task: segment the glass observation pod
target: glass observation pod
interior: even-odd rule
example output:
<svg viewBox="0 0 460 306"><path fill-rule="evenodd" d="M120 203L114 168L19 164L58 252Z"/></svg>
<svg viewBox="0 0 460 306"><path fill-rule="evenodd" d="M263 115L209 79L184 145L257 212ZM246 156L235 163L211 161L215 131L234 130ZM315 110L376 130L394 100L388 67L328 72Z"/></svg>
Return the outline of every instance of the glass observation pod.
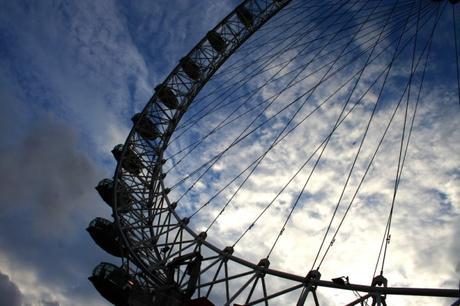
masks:
<svg viewBox="0 0 460 306"><path fill-rule="evenodd" d="M130 148L128 148L121 166L127 171L135 175L137 175L141 172L142 166L142 162L141 160L134 151ZM121 157L123 150L123 146L122 144L118 144L113 148L112 153L117 162L120 162Z"/></svg>
<svg viewBox="0 0 460 306"><path fill-rule="evenodd" d="M177 98L172 89L165 85L160 85L155 88L155 90L159 99L167 108L172 109L177 109L179 105Z"/></svg>
<svg viewBox="0 0 460 306"><path fill-rule="evenodd" d="M181 67L188 77L196 81L200 80L202 75L200 67L195 63L195 61L188 57L185 57L180 60Z"/></svg>
<svg viewBox="0 0 460 306"><path fill-rule="evenodd" d="M215 31L209 31L206 36L206 38L209 42L212 48L219 53L221 53L225 52L227 45L225 41L221 35Z"/></svg>
<svg viewBox="0 0 460 306"><path fill-rule="evenodd" d="M143 138L149 140L153 140L160 137L161 135L160 131L159 131L154 123L146 116L141 116L141 113L136 113L131 119L135 126L137 124L136 128L136 132Z"/></svg>
<svg viewBox="0 0 460 306"><path fill-rule="evenodd" d="M111 303L120 306L133 305L129 302L134 298L130 295L136 294L138 287L137 282L131 277L127 271L110 263L103 262L94 268L92 275L88 278L100 294Z"/></svg>
<svg viewBox="0 0 460 306"><path fill-rule="evenodd" d="M95 188L98 192L102 199L113 209L114 205L114 184L113 180L107 178L102 180L101 180ZM117 211L123 211L131 207L133 201L130 194L125 186L123 185L121 180L117 183L119 184L118 188L117 199Z"/></svg>
<svg viewBox="0 0 460 306"><path fill-rule="evenodd" d="M252 27L254 19L253 15L252 14L244 5L240 5L236 10L236 14L239 20L243 23L246 28L248 28Z"/></svg>
<svg viewBox="0 0 460 306"><path fill-rule="evenodd" d="M91 221L87 229L86 229L97 245L110 254L117 257L121 257L124 252L121 244L120 243L120 238L116 228L112 222L106 219L98 217Z"/></svg>
<svg viewBox="0 0 460 306"><path fill-rule="evenodd" d="M150 294L141 288L133 277L125 270L110 263L103 262L94 268L92 275L88 278L100 294L111 303L117 306L179 306L216 306L205 297L202 297L191 300L178 292L175 286L158 292L154 295Z"/></svg>

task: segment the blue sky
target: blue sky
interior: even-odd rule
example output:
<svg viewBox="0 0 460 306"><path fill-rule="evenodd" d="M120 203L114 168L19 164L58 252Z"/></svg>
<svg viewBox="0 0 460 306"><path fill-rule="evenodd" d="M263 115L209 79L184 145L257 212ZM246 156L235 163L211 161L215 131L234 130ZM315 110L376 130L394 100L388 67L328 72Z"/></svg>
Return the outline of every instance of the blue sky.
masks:
<svg viewBox="0 0 460 306"><path fill-rule="evenodd" d="M110 210L97 195L94 187L100 179L112 176L115 166L110 150L115 145L124 141L131 126L130 117L142 109L156 86L205 33L226 15L240 1L185 0L95 1L17 1L0 2L0 96L2 109L0 124L0 169L3 179L0 185L0 305L108 305L92 287L87 278L94 266L101 261L118 262L96 246L84 229L95 216L110 217ZM442 279L431 282L431 286L453 286L458 278L458 245L459 188L458 127L459 108L448 109L454 104L455 89L452 85L429 88L425 101L439 101L438 105L425 103L415 139L429 141L435 152L427 152L422 145L414 147L414 162L406 171L418 179L414 185L406 184L406 191L401 191L402 203L409 203L412 196L417 193L428 202L435 200L440 206L409 207L403 209L395 227L406 234L394 239L393 246L408 246L393 256L393 277L399 277L397 284L423 286L419 283L440 274ZM270 157L269 162L242 193L235 205L226 211L227 218L216 225L215 234L227 243L233 239L237 220L243 229L265 200L271 198L276 189L302 157L303 140L295 148L290 140L286 145L275 152L279 156L289 156L290 162L278 164ZM300 211L316 218L305 228L301 213L293 218L293 229L287 232L278 253L273 254L281 262L276 268L302 269L307 250L302 249L297 253L288 253L300 242L295 238L328 218L329 209L323 207L318 210L305 206ZM252 146L250 138L244 147L250 149L248 154L232 155L214 167L207 183L197 186L196 191L217 190L233 172L228 165L234 165L237 170L255 154L260 154L263 146ZM340 237L346 240L353 233L366 231L370 237L381 237L381 232L369 227L375 222L371 219L387 212L382 207L361 205L355 210L357 221ZM333 181L343 171L340 164L325 170L305 198L323 203L326 193L335 192ZM225 131L214 138L212 145L202 147L195 157L204 159L227 145L234 133ZM374 186L382 186L377 174L372 176L363 198L377 202L388 194ZM336 257L327 273L335 269L345 273L354 268L361 272L358 266L351 265L348 269L338 269L338 262L347 262L358 255L353 252L343 256L339 245ZM292 201L292 192L280 200L277 210L267 215L266 224L280 224L280 208ZM252 245L250 241L242 241L242 247L251 259L257 260L257 249L267 247L268 242ZM440 61L432 67L433 71L446 71L445 78L452 75L452 62ZM341 141L332 145L331 155L350 156ZM269 127L256 135L266 144L273 139L274 131ZM271 242L276 231L269 227L261 230L255 240L267 236ZM331 119L328 114L322 114L307 130L320 129L324 119ZM202 202L208 194L196 192L189 195L190 202ZM440 44L433 46L437 57L447 57L449 52ZM220 207L204 212L204 225L219 211ZM342 133L352 135L359 123L352 122ZM254 102L269 96L277 88L267 88ZM320 139L321 133L303 132L303 138ZM449 36L443 27L438 36L448 42ZM358 235L351 245L370 239ZM253 204L244 215L239 210L248 203ZM447 156L453 157L438 167L434 165ZM219 122L221 114L217 114L207 122ZM427 228L422 237L417 235L418 228ZM438 272L436 265L444 262L449 262ZM412 263L402 267L396 264L401 261ZM375 136L382 128L383 124L375 127ZM194 209L185 205L184 212L188 213ZM263 77L254 81L256 85L263 81ZM184 161L185 172L190 164ZM413 279L420 271L420 280ZM204 131L190 130L198 135ZM388 160L383 159L378 162L384 165ZM358 116L368 114L364 109ZM191 136L180 145L190 142ZM449 140L446 146L438 145Z"/></svg>
<svg viewBox="0 0 460 306"><path fill-rule="evenodd" d="M95 192L94 187L100 179L111 176L115 166L110 151L114 145L123 141L129 130L131 115L145 104L156 85L174 66L182 54L186 53L207 30L228 12L235 2L194 1L0 1L0 71L1 115L0 168L5 175L0 188L0 305L106 305L93 288L87 279L93 267L101 260L114 261L94 244L84 230L91 219L97 216L110 217L110 211Z"/></svg>

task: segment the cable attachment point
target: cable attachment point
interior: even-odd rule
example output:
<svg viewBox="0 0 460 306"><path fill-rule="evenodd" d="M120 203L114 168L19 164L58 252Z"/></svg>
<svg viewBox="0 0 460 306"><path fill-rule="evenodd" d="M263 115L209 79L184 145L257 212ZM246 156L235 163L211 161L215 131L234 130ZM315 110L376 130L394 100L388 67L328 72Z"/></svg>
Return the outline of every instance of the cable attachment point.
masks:
<svg viewBox="0 0 460 306"><path fill-rule="evenodd" d="M175 210L177 206L177 202L174 202L170 204L169 207L168 207L171 212Z"/></svg>
<svg viewBox="0 0 460 306"><path fill-rule="evenodd" d="M257 265L258 267L256 271L257 276L260 277L264 277L268 268L269 268L270 264L270 262L268 258L262 258Z"/></svg>
<svg viewBox="0 0 460 306"><path fill-rule="evenodd" d="M383 275L379 275L375 277L374 278L371 285L373 287L387 287L388 281Z"/></svg>
<svg viewBox="0 0 460 306"><path fill-rule="evenodd" d="M307 282L315 281L319 281L321 277L321 273L317 270L312 270L307 274L306 278Z"/></svg>
<svg viewBox="0 0 460 306"><path fill-rule="evenodd" d="M234 248L232 246L228 246L223 249L223 257L227 258L231 256L233 254L234 250Z"/></svg>
<svg viewBox="0 0 460 306"><path fill-rule="evenodd" d="M187 226L190 220L190 219L186 217L184 218L183 219L179 221L179 225L182 227L183 227Z"/></svg>
<svg viewBox="0 0 460 306"><path fill-rule="evenodd" d="M201 232L200 235L199 233L195 239L196 240L198 244L202 244L206 239L207 237L207 233L205 232Z"/></svg>
<svg viewBox="0 0 460 306"><path fill-rule="evenodd" d="M298 306L302 306L304 305L309 293L312 292L313 297L315 302L315 305L319 305L319 304L316 293L316 286L313 282L319 281L321 277L321 273L317 270L311 270L307 275L305 278L304 283L304 287L298 301L296 305Z"/></svg>
<svg viewBox="0 0 460 306"><path fill-rule="evenodd" d="M335 242L335 238L333 238L330 243L331 248Z"/></svg>
<svg viewBox="0 0 460 306"><path fill-rule="evenodd" d="M387 287L388 281L382 274L381 274L373 278L371 286L374 287ZM372 305L380 305L387 306L386 301L386 294L384 294L374 293L372 297L373 300Z"/></svg>
<svg viewBox="0 0 460 306"><path fill-rule="evenodd" d="M386 243L389 244L390 244L391 238L391 234L389 234L386 239Z"/></svg>

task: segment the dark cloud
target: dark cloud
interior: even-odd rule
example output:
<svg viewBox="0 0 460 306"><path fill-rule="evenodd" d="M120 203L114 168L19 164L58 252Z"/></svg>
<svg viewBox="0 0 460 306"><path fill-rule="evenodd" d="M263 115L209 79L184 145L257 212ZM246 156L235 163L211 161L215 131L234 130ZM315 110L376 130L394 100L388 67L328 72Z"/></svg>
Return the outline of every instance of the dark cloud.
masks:
<svg viewBox="0 0 460 306"><path fill-rule="evenodd" d="M8 275L4 274L0 271L0 305L16 306L20 306L22 305L22 301L23 299L22 294L18 287L15 283L11 281Z"/></svg>
<svg viewBox="0 0 460 306"><path fill-rule="evenodd" d="M3 174L0 180L0 212L4 213L13 209L17 211L23 209L29 212L33 211L33 223L37 229L48 234L58 234L72 225L71 219L90 206L88 194L93 192L92 187L97 179L97 170L86 156L84 152L78 148L77 138L75 132L63 123L55 120L41 120L33 125L22 141L17 144L0 150L0 170Z"/></svg>
<svg viewBox="0 0 460 306"><path fill-rule="evenodd" d="M0 146L0 170L3 174L0 183L0 254L9 259L9 270L30 271L40 280L40 286L49 287L52 294L60 294L77 303L93 305L95 300L101 300L86 278L99 260L113 261L93 243L84 229L92 218L99 216L110 217L109 208L102 203L93 187L104 176L82 147L77 133L66 123L49 115L41 116L19 137L8 142L12 144ZM40 305L59 305L54 297L39 294L36 298ZM18 283L25 296L29 297L27 288ZM8 137L7 130L1 132L2 139ZM0 298L0 305L17 305L9 303L2 303Z"/></svg>

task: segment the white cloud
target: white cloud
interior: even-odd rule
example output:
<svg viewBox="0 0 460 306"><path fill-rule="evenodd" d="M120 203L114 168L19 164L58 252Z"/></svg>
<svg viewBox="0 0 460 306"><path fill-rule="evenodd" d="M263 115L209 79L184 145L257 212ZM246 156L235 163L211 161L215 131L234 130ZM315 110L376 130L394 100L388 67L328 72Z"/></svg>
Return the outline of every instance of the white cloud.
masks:
<svg viewBox="0 0 460 306"><path fill-rule="evenodd" d="M458 170L460 163L458 141L460 137L455 127L459 113L452 88L447 95L442 93L448 89L434 78L437 66L430 63L396 202L385 274L392 286L429 287L456 287L456 267L458 259L450 250L458 215ZM310 183L272 255L272 267L300 275L308 272L339 196L382 83L381 79L335 133ZM370 283L390 207L399 151L405 104L403 100L382 146L321 270L325 279L342 275L350 275L353 283ZM332 100L269 153L210 231L209 239L222 247L232 243L252 222L330 131L351 88L350 84ZM182 200L183 205L202 203L220 189L266 149L295 110L287 110L282 117L266 125L255 135L240 143L221 158L215 172L203 177L202 182L206 182L208 196L203 195L205 190ZM334 233L383 133L398 99L403 93L411 63L399 61L391 73L383 99L376 113L332 227ZM256 262L267 254L314 162L315 156L236 247L237 255ZM243 117L239 122L208 138L200 152L181 164L181 174L200 165L228 145L249 122L250 118ZM307 106L301 111L296 123L337 87L351 71L358 71L359 64L352 69L344 71L319 88ZM200 213L199 225L206 224L206 219L214 218L242 181L247 173L227 188ZM359 97L388 63L392 52L388 51L377 59L365 72L351 103ZM280 99L264 113L267 118L320 79L320 72L281 95ZM225 111L210 115L194 132L203 135L225 117ZM260 85L276 70L260 75L235 92L227 101ZM444 303L445 300L391 297L389 302L410 305L420 303ZM408 119L412 113L423 67L423 58L414 77ZM248 102L254 104L275 94L280 88L278 84L263 89ZM331 292L327 294L338 304L352 301L350 297ZM432 29L429 22L423 29L422 37ZM427 39L420 39L418 56ZM227 78L222 73L214 84ZM436 60L436 51L432 52L430 62ZM298 67L298 59L287 70ZM282 81L285 85L289 79L287 75ZM324 245L330 245L331 234ZM409 53L405 52L402 57L407 60ZM175 174L168 178L174 183ZM382 45L389 45L387 37ZM383 49L377 49L375 55Z"/></svg>

